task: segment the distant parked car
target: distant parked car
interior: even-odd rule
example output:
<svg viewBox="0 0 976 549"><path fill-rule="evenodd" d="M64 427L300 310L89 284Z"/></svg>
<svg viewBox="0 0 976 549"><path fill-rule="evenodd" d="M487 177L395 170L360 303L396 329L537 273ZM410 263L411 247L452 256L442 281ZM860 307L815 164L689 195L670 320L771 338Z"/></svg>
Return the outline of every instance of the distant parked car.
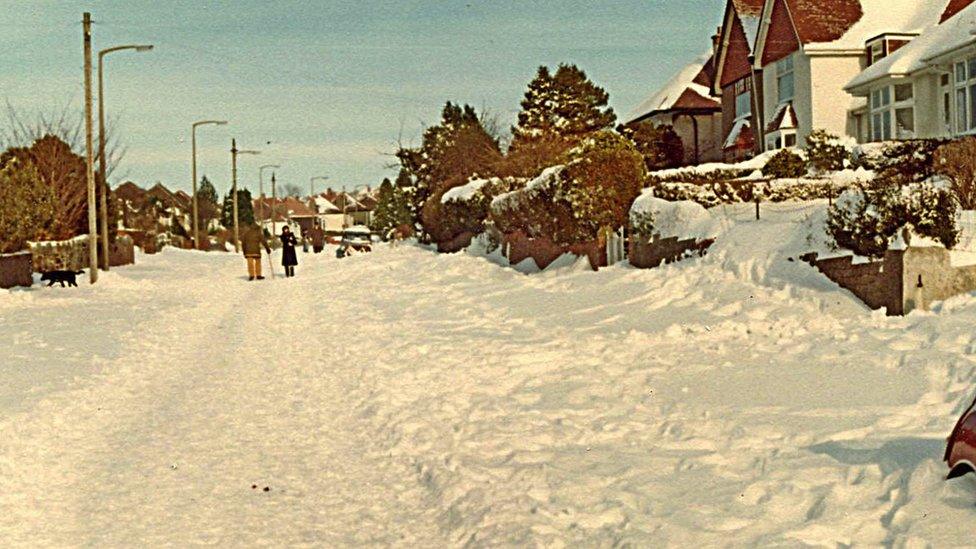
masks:
<svg viewBox="0 0 976 549"><path fill-rule="evenodd" d="M947 479L955 478L971 472L976 472L976 401L975 399L958 420L949 438L944 457L950 469Z"/></svg>
<svg viewBox="0 0 976 549"><path fill-rule="evenodd" d="M357 251L371 251L372 239L371 231L368 227L360 225L354 225L343 230L342 237L340 244L351 248Z"/></svg>

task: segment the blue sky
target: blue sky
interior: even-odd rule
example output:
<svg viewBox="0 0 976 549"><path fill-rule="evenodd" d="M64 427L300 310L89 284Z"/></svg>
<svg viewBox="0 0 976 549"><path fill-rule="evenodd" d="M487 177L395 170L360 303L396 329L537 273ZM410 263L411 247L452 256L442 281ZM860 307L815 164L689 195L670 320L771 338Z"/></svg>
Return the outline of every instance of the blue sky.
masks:
<svg viewBox="0 0 976 549"><path fill-rule="evenodd" d="M495 113L506 127L514 122L525 87L540 64L576 63L610 93L611 104L621 117L709 45L709 37L721 21L723 0L513 1L272 1L206 2L97 1L93 2L2 0L5 16L0 26L0 98L27 112L50 111L66 104L83 107L81 13L93 12L95 50L127 43L153 43L157 48L149 53L119 52L106 58L106 113L117 117L128 152L112 184L127 178L145 186L161 181L172 188L190 189L190 124L204 118L227 118L232 125L198 129L198 170L212 179L221 193L230 185L230 137L236 137L240 147L262 149L262 156L240 157L240 183L256 190L259 164L282 164L277 180L307 186L310 176L329 175L331 187L373 184L396 173L388 167L398 136L407 144L416 144L425 123L435 123L445 101L467 102Z"/></svg>

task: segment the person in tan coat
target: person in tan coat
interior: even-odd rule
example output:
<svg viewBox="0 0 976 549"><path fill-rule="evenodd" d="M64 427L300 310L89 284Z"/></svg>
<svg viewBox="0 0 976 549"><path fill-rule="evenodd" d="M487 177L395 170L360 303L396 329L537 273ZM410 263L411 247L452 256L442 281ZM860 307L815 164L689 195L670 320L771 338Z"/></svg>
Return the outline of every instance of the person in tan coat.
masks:
<svg viewBox="0 0 976 549"><path fill-rule="evenodd" d="M271 249L260 228L257 224L251 224L244 227L240 235L241 246L247 265L249 280L263 280L261 265L261 248L263 247L270 256Z"/></svg>

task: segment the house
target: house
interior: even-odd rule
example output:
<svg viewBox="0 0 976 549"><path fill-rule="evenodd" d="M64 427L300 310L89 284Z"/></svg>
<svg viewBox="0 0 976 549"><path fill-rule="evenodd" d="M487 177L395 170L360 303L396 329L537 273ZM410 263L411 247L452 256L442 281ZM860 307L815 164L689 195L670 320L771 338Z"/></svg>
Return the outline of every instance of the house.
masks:
<svg viewBox="0 0 976 549"><path fill-rule="evenodd" d="M763 122L761 139L766 150L805 144L806 137L815 129L824 129L834 134L858 137L869 113L867 102L862 97L850 97L843 86L864 70L872 59L891 54L922 30L939 21L943 10L933 8L929 0L765 0L757 36L754 57L754 68L762 71Z"/></svg>
<svg viewBox="0 0 976 549"><path fill-rule="evenodd" d="M757 137L757 129L762 127L763 86L762 71L754 68L753 55L765 0L728 0L718 38L715 56L715 71L711 94L721 98L722 144L723 157L727 161L737 161L759 154L762 143Z"/></svg>
<svg viewBox="0 0 976 549"><path fill-rule="evenodd" d="M869 41L866 45L871 63L866 69L848 82L844 89L855 97L864 98L865 108L850 115L858 121L857 137L861 142L919 138L946 138L976 133L976 5L970 0L918 0L941 15L938 21L928 26L917 36L891 47L877 40Z"/></svg>
<svg viewBox="0 0 976 549"><path fill-rule="evenodd" d="M681 139L685 148L684 161L689 164L722 160L722 105L711 94L713 83L713 54L709 51L681 70L659 90L644 101L628 116L625 125L650 124L655 126L670 125Z"/></svg>

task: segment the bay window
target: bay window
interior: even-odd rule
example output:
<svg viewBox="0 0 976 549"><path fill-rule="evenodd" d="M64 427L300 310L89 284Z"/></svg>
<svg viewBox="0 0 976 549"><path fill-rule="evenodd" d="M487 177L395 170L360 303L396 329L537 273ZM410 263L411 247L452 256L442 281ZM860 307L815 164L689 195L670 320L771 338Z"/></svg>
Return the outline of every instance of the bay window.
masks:
<svg viewBox="0 0 976 549"><path fill-rule="evenodd" d="M976 131L976 57L964 61L956 62L954 71L955 91L956 125L955 130L957 134L969 133Z"/></svg>
<svg viewBox="0 0 976 549"><path fill-rule="evenodd" d="M871 91L870 102L871 140L876 141L883 141L893 139L911 139L915 137L914 102L914 89L912 83L885 86Z"/></svg>

